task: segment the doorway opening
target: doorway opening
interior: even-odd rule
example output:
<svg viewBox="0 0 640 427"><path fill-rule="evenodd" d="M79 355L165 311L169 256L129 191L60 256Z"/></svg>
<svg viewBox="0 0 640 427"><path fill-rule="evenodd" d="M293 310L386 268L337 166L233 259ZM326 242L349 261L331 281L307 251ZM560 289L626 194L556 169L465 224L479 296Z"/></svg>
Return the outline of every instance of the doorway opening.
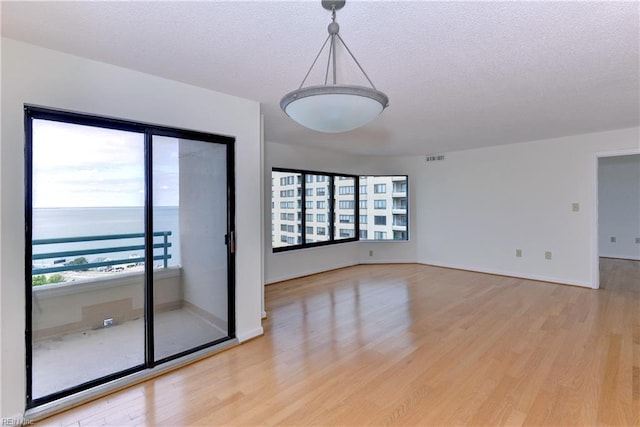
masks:
<svg viewBox="0 0 640 427"><path fill-rule="evenodd" d="M607 289L613 281L609 280L613 274L627 274L629 269L634 270L640 265L640 154L617 154L615 155L602 155L597 158L597 250L598 282L600 288ZM614 283L623 283L621 280Z"/></svg>

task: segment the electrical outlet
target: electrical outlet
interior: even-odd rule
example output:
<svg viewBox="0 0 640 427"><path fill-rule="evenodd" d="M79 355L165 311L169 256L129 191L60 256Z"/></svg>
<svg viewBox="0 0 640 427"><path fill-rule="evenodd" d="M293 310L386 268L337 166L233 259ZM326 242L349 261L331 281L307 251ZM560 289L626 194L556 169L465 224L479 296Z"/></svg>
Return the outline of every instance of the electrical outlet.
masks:
<svg viewBox="0 0 640 427"><path fill-rule="evenodd" d="M638 244L640 244L640 237L636 237L635 239L635 243Z"/></svg>
<svg viewBox="0 0 640 427"><path fill-rule="evenodd" d="M615 236L611 236L610 238L610 242L613 243L617 242L616 241L616 237Z"/></svg>
<svg viewBox="0 0 640 427"><path fill-rule="evenodd" d="M522 249L516 249L516 257L522 257Z"/></svg>
<svg viewBox="0 0 640 427"><path fill-rule="evenodd" d="M103 326L105 327L109 327L113 325L113 318L108 318L103 320Z"/></svg>
<svg viewBox="0 0 640 427"><path fill-rule="evenodd" d="M369 250L369 255L370 257L374 256L374 252L373 250Z"/></svg>
<svg viewBox="0 0 640 427"><path fill-rule="evenodd" d="M580 209L579 204L580 203L572 203L571 208L572 206L572 211L575 212L579 212Z"/></svg>
<svg viewBox="0 0 640 427"><path fill-rule="evenodd" d="M547 260L551 260L552 258L552 252L550 251L546 251L545 254L545 259Z"/></svg>

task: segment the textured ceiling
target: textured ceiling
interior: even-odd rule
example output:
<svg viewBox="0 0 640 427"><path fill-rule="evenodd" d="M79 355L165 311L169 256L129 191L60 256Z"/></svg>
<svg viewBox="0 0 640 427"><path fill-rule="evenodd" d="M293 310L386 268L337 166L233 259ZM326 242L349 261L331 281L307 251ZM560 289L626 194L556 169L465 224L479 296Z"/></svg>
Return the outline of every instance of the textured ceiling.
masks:
<svg viewBox="0 0 640 427"><path fill-rule="evenodd" d="M640 71L639 58L639 2L496 2L350 1L337 15L341 34L378 89L390 97L390 107L373 122L356 131L340 134L322 134L304 129L287 118L279 109L279 99L287 92L297 88L325 38L330 15L317 1L133 2L1 2L3 36L262 102L266 141L315 146L366 154L427 154L635 126L639 124ZM367 85L355 66L340 50L338 83ZM320 84L319 74L308 83Z"/></svg>

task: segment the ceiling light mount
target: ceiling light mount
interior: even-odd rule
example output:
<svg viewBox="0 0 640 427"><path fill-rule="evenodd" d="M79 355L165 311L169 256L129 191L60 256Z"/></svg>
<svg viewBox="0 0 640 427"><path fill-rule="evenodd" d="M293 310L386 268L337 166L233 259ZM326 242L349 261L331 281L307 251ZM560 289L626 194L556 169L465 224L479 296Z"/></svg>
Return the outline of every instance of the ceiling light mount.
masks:
<svg viewBox="0 0 640 427"><path fill-rule="evenodd" d="M327 28L329 34L304 78L298 89L288 93L282 98L280 105L283 111L296 122L308 128L322 132L335 133L349 131L365 125L379 115L388 105L388 97L382 92L377 90L369 77L339 34L340 27L336 21L336 11L344 7L346 0L322 0L322 6L332 12L332 21ZM341 43L365 77L371 87L351 85L342 85L337 83L336 50L337 41ZM324 81L323 85L310 86L303 88L303 86L328 43L329 51ZM332 69L332 82L328 83L329 69Z"/></svg>
<svg viewBox="0 0 640 427"><path fill-rule="evenodd" d="M321 3L323 8L324 8L330 11L343 9L342 8L345 6L346 0L322 0Z"/></svg>

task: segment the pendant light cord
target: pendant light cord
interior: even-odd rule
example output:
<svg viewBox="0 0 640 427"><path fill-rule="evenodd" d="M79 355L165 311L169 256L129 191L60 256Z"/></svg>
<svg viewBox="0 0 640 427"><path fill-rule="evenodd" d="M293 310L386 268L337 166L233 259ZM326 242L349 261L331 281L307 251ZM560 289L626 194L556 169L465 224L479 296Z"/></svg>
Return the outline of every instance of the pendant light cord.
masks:
<svg viewBox="0 0 640 427"><path fill-rule="evenodd" d="M375 86L359 62L339 34L339 27L336 21L336 13L335 6L332 6L332 14L331 16L332 22L329 27L329 35L325 40L322 46L306 74L299 87L298 90L302 89L303 86L323 51L330 38L331 40L327 64L325 75L324 84L327 85L330 66L333 65L332 69L333 73L333 85L337 84L336 46L336 37L340 41L374 90L377 90Z"/></svg>

